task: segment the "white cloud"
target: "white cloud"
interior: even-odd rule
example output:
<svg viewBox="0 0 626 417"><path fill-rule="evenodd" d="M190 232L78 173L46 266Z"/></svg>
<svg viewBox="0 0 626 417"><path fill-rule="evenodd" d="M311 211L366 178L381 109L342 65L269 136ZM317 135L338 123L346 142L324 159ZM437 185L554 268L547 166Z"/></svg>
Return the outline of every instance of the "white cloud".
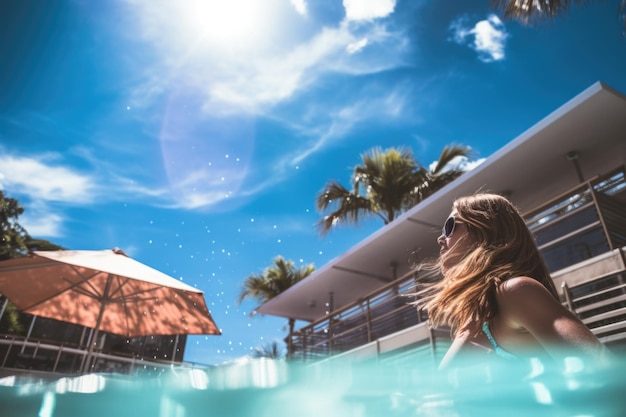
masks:
<svg viewBox="0 0 626 417"><path fill-rule="evenodd" d="M487 158L481 158L474 161L469 160L461 161L461 163L460 167L465 171L470 171L474 169L478 166L482 164L486 159Z"/></svg>
<svg viewBox="0 0 626 417"><path fill-rule="evenodd" d="M332 72L371 73L388 69L400 64L404 38L402 34L392 34L379 25L369 24L356 27L338 21L335 27L320 23L316 31L285 38L278 29L278 23L270 20L268 10L256 20L268 20L245 45L238 47L230 42L217 42L209 36L201 37L172 16L181 15L178 4L156 0L128 0L144 41L156 51L156 61L145 64L143 81L134 89L131 103L132 107L146 107L181 85L196 91L199 96L203 96L204 110L207 114L266 113L276 104L291 99L325 75ZM395 8L395 1L380 0L365 2L346 1L345 6L350 20L370 20L388 15ZM378 45L380 54L374 51L366 57L350 58L366 46ZM265 0L261 9L284 7L284 2ZM290 6L301 12L306 9L306 1L292 0Z"/></svg>
<svg viewBox="0 0 626 417"><path fill-rule="evenodd" d="M63 235L65 217L60 213L64 207L72 206L77 207L131 198L135 200L145 198L163 204L164 198L169 196L162 190L148 189L131 180L119 177L113 172L101 169L102 167L92 166L90 173L83 173L67 167L68 164L60 154L50 153L25 157L6 153L0 157L0 187L8 197L17 199L21 205L28 208L20 218L20 224L34 237L59 237ZM105 175L98 174L99 170L106 171ZM88 163L93 161L83 160Z"/></svg>
<svg viewBox="0 0 626 417"><path fill-rule="evenodd" d="M170 206L172 208L196 209L211 206L230 197L230 194L225 193L206 191L197 191L195 192L185 193L181 194L179 198L174 205Z"/></svg>
<svg viewBox="0 0 626 417"><path fill-rule="evenodd" d="M503 60L505 57L505 46L506 40L509 36L502 21L497 16L492 14L485 20L479 21L471 29L467 25L467 19L463 17L453 21L450 27L453 33L453 40L458 43L463 45L467 45L476 51L480 60L484 62L491 62Z"/></svg>
<svg viewBox="0 0 626 417"><path fill-rule="evenodd" d="M307 15L307 5L306 0L290 0L291 3L297 12L302 15L305 16Z"/></svg>
<svg viewBox="0 0 626 417"><path fill-rule="evenodd" d="M308 126L292 125L291 128L298 132L304 138L313 138L308 141L301 141L304 145L296 149L286 152L271 164L271 172L263 176L263 180L246 189L240 190L239 195L244 197L256 194L279 183L301 163L312 155L330 145L346 135L363 120L389 119L401 116L406 110L406 97L412 93L406 86L401 86L391 91L387 91L383 94L378 91L369 91L364 94L361 99L355 101L348 105L332 109L326 108L318 110L320 114L311 115L312 122ZM320 120L322 114L330 120Z"/></svg>
<svg viewBox="0 0 626 417"><path fill-rule="evenodd" d="M33 210L33 206L29 205L27 210L19 220L19 222L27 231L31 236L35 237L44 238L59 237L63 236L63 226L64 221L63 217L55 213L50 213L48 208L44 206L43 211Z"/></svg>
<svg viewBox="0 0 626 417"><path fill-rule="evenodd" d="M323 130L317 130L305 133L310 136L314 136L317 139L305 149L301 150L297 155L290 155L289 159L293 165L300 163L309 156L350 132L357 124L364 120L372 121L378 118L384 118L389 119L397 117L403 112L406 104L406 95L410 93L408 89L402 91L401 86L383 95L373 94L367 94L362 99L340 108L333 111L325 110L330 116L330 122L322 124L326 126Z"/></svg>
<svg viewBox="0 0 626 417"><path fill-rule="evenodd" d="M208 96L205 101L204 110L207 114L220 114L247 111L251 113L266 113L276 104L291 99L328 73L364 74L378 72L399 65L399 58L392 55L397 52L390 46L385 52L357 59L350 58L357 52L363 50L366 46L389 42L392 35L378 27L372 29L366 37L357 38L345 24L335 28L325 28L308 41L295 46L280 56L261 57L254 61L237 64L227 73L214 74L214 78L206 80ZM402 42L398 39L397 47L402 48Z"/></svg>
<svg viewBox="0 0 626 417"><path fill-rule="evenodd" d="M196 172L197 180L185 173L197 167L189 163L175 173L168 172L169 187L168 194L176 206L192 208L211 205L226 199L245 197L283 180L293 166L347 134L363 117L356 107L366 108L366 104L352 104L353 112L328 110L337 97L309 97L310 88L330 77L371 74L406 65L405 55L409 49L406 33L390 31L383 18L394 12L396 0L358 1L345 0L346 17L334 23L316 21L308 13L308 0L238 0L240 5L255 1L255 10L263 10L257 20L267 20L263 30L256 29L248 43L211 40L212 33L202 37L182 24L190 15L177 9L192 1L171 2L164 0L127 0L134 31L127 35L136 42L139 37L143 48L153 53L141 56L137 63L140 82L133 89L129 104L136 111L159 117L162 103L167 103L165 119L173 112L195 115L195 121L199 127L211 118L223 125L228 123L227 118L235 115L253 118L261 115L295 130L310 141L295 141L286 146L280 160L264 168L272 172L255 173L254 178L242 171L243 177L238 178L224 171L231 184L220 184L208 191L206 186L215 175L216 167L212 168L213 177L206 177L201 181L202 172ZM386 110L386 116L400 114L403 104L399 96L378 91L376 95L363 94L363 103L374 102ZM304 29L294 31L287 38L281 30L280 22L271 20L273 15L295 16L294 11L308 18ZM188 144L190 136L197 134L194 128L185 133L175 128L176 134ZM309 121L301 114L310 110L319 114ZM165 156L163 135L165 122L158 133ZM224 147L234 147L234 141L220 140ZM381 114L379 108L362 114ZM304 104L297 100L306 95L308 103ZM198 16L193 19L198 24L202 19ZM150 61L141 58L150 56Z"/></svg>
<svg viewBox="0 0 626 417"><path fill-rule="evenodd" d="M50 159L50 155L37 158L16 157L5 155L0 158L0 184L2 188L19 190L23 194L29 195L39 200L84 203L92 201L94 192L93 179L88 176L61 166L54 166L45 163L46 159Z"/></svg>
<svg viewBox="0 0 626 417"><path fill-rule="evenodd" d="M343 0L343 4L346 12L346 20L351 21L366 21L385 17L393 13L396 4L396 0Z"/></svg>
<svg viewBox="0 0 626 417"><path fill-rule="evenodd" d="M368 43L368 39L367 38L363 38L363 39L357 41L350 44L346 47L346 49L349 54L353 54L361 50L366 47Z"/></svg>
<svg viewBox="0 0 626 417"><path fill-rule="evenodd" d="M263 111L266 106L271 106L289 98L312 82L318 77L318 73L326 60L341 59L340 52L353 41L351 34L343 29L326 29L321 32L309 42L298 46L280 57L274 56L257 60L241 66L234 72L226 74L217 74L217 79L212 82L208 90L209 96L205 104L205 111L213 113L217 111L224 111L226 105L233 111L247 110L254 113Z"/></svg>
<svg viewBox="0 0 626 417"><path fill-rule="evenodd" d="M62 166L59 155L49 153L35 157L22 157L6 154L0 157L0 186L7 196L18 199L22 205L29 207L20 218L20 223L28 232L31 236L42 237L58 237L62 235L64 218L51 207L51 203L58 203L79 205L91 203L95 199L94 178Z"/></svg>
<svg viewBox="0 0 626 417"><path fill-rule="evenodd" d="M170 190L171 195L175 202L172 206L181 208L194 209L211 206L226 199L232 198L235 194L247 173L245 169L235 170L229 170L221 169L218 176L206 169L197 169L184 172L185 176L176 178L175 182L171 183Z"/></svg>
<svg viewBox="0 0 626 417"><path fill-rule="evenodd" d="M463 156L457 156L450 161L448 165L441 171L446 172L452 169L460 169L467 172L472 170L484 162L486 158L481 158L477 160L471 160L467 157ZM428 168L432 171L437 166L437 161L432 161Z"/></svg>

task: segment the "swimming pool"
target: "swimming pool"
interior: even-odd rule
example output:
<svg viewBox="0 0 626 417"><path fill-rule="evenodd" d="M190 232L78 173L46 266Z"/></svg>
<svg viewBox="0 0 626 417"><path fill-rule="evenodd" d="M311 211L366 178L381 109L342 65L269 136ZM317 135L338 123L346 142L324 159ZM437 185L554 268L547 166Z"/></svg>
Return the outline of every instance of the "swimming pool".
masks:
<svg viewBox="0 0 626 417"><path fill-rule="evenodd" d="M287 416L310 417L476 416L487 417L545 416L617 417L626 415L626 361L618 357L609 365L590 364L574 357L565 357L561 363L547 365L535 359L513 363L477 363L447 371L436 371L433 366L408 366L379 361L331 361L313 366L307 366L265 359L201 369L173 369L156 377L134 377L111 374L93 374L50 381L18 380L13 377L0 378L0 415L13 417L30 416L50 417L67 416L132 416L186 417L205 416L279 417Z"/></svg>

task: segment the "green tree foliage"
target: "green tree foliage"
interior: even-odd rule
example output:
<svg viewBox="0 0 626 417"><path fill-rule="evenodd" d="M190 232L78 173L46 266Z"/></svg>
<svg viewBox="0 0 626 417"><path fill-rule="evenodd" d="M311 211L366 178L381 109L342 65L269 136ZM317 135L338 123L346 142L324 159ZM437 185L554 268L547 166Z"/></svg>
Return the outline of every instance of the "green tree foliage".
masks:
<svg viewBox="0 0 626 417"><path fill-rule="evenodd" d="M313 263L296 269L294 262L285 260L282 256L277 256L273 261L273 265L269 266L260 274L252 274L247 277L243 284L243 288L238 299L238 304L248 298L252 298L262 304L277 296L315 271Z"/></svg>
<svg viewBox="0 0 626 417"><path fill-rule="evenodd" d="M5 196L4 192L0 189L0 228L2 235L0 242L0 261L14 258L26 255L30 250L61 250L63 247L42 239L35 239L30 236L24 227L19 224L19 216L24 213L24 209L16 199Z"/></svg>
<svg viewBox="0 0 626 417"><path fill-rule="evenodd" d="M0 228L2 235L0 242L0 261L14 258L24 256L31 250L59 250L64 248L46 240L38 239L33 239L28 233L25 228L20 225L18 221L20 215L24 214L24 209L16 199L5 196L4 192L0 189ZM20 312L10 301L6 306L4 313L0 320L0 331L10 333L21 333L25 330L20 320ZM5 304L6 298L0 296L0 310Z"/></svg>
<svg viewBox="0 0 626 417"><path fill-rule="evenodd" d="M0 260L4 260L13 258L24 255L28 249L25 242L29 239L28 233L18 222L18 218L24 212L24 208L20 206L17 200L5 196L2 190L0 190L0 225L2 236L0 243Z"/></svg>
<svg viewBox="0 0 626 417"><path fill-rule="evenodd" d="M314 272L315 268L313 264L309 264L296 269L294 262L285 260L282 256L277 256L273 261L273 265L269 266L260 274L252 274L247 277L243 284L243 288L238 299L238 304L248 298L252 298L262 304L268 301L282 293ZM295 323L294 318L289 318L289 335L293 334ZM288 351L292 352L291 340L291 336L288 339Z"/></svg>
<svg viewBox="0 0 626 417"><path fill-rule="evenodd" d="M286 353L284 346L280 343L276 341L272 342L261 346L254 349L251 357L258 358L281 359L285 357Z"/></svg>
<svg viewBox="0 0 626 417"><path fill-rule="evenodd" d="M564 14L574 5L590 4L591 0L491 0L492 7L499 11L503 18L516 20L527 25L531 25L556 18ZM621 21L624 28L626 31L626 0L619 0L618 12L618 16Z"/></svg>
<svg viewBox="0 0 626 417"><path fill-rule="evenodd" d="M384 151L380 148L375 148L362 155L362 164L355 167L351 178L352 189L348 189L335 180L329 181L316 197L316 207L322 214L331 207L335 209L319 221L318 226L321 234L325 235L337 224L358 224L363 217L379 217L385 225L392 221L400 214L418 203L459 176L464 172L462 168L450 164L459 157L467 157L471 149L467 146L451 145L444 148L438 160L432 168L421 166L410 150L404 149L390 148Z"/></svg>
<svg viewBox="0 0 626 417"><path fill-rule="evenodd" d="M0 333L16 334L23 335L25 330L25 328L22 322L20 312L16 306L13 303L9 302L6 305L5 310L0 320ZM0 295L0 309L5 305L6 299Z"/></svg>

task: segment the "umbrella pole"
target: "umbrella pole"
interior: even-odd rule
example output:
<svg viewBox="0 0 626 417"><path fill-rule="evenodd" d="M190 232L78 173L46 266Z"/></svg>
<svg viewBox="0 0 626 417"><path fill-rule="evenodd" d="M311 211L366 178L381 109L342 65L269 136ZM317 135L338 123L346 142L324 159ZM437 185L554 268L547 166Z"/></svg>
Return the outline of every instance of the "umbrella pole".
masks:
<svg viewBox="0 0 626 417"><path fill-rule="evenodd" d="M176 359L176 354L178 346L179 340L179 335L177 334L175 338L175 341L173 350L171 358L171 362L174 363L175 363Z"/></svg>
<svg viewBox="0 0 626 417"><path fill-rule="evenodd" d="M7 298L5 298L5 300L3 304L2 308L0 312L0 319L2 318L9 302L9 299Z"/></svg>
<svg viewBox="0 0 626 417"><path fill-rule="evenodd" d="M94 346L94 342L97 343L97 339L101 323L108 300L108 296L111 284L112 277L109 274L102 298L102 302L98 317L89 342L89 348L86 355L86 359L81 373L87 373L91 368L91 363L93 354Z"/></svg>
<svg viewBox="0 0 626 417"><path fill-rule="evenodd" d="M94 346L97 342L97 338L99 332L96 327L93 332L90 341L89 348L87 352L86 357L84 364L83 369L81 369L81 373L86 373L90 370L93 353Z"/></svg>
<svg viewBox="0 0 626 417"><path fill-rule="evenodd" d="M25 338L23 342L22 348L20 353L24 353L26 346L26 345L28 342L32 333L33 329L36 319L37 316L35 316L33 315L29 329Z"/></svg>

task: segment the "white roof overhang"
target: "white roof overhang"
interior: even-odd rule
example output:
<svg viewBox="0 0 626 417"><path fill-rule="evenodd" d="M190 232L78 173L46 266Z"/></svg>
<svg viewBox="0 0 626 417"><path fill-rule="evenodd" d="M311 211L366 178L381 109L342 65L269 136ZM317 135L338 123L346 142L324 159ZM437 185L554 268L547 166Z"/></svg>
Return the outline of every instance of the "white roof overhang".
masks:
<svg viewBox="0 0 626 417"><path fill-rule="evenodd" d="M291 288L258 308L257 313L308 321L314 321L325 316L328 309L326 305L332 292L334 309L338 309L367 295L394 279L392 264L397 264L396 278L410 271L409 254L419 248L420 258L438 256L438 247L435 240L440 233L442 224L448 215L454 199L482 189L507 194L522 212L529 211L544 202L576 186L580 181L572 161L567 158L568 153L577 151L580 168L586 180L624 164L626 160L626 96L601 83L597 82L486 159L483 163L454 181L389 224L383 227Z"/></svg>

